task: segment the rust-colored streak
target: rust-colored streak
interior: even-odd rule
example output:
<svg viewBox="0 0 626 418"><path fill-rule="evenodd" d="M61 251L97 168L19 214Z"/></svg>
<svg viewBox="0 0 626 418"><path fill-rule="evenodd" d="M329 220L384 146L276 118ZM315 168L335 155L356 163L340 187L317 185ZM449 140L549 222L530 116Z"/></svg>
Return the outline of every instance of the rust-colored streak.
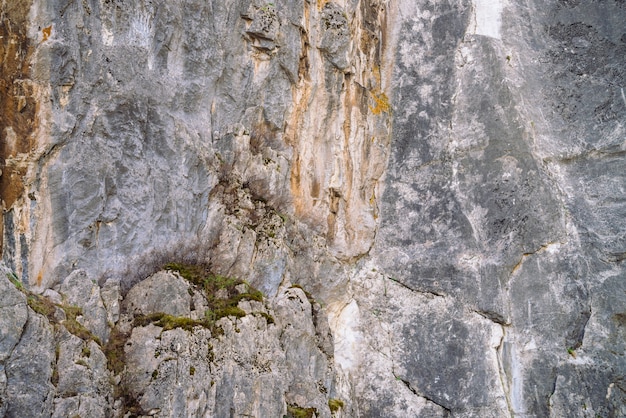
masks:
<svg viewBox="0 0 626 418"><path fill-rule="evenodd" d="M36 128L36 112L37 104L34 97L33 84L30 79L30 61L33 49L27 34L29 21L28 17L32 0L16 0L8 2L0 18L0 165L2 172L0 179L0 198L4 203L4 210L9 209L24 192L23 178L26 173L26 166L16 161L15 157L21 154L30 152L33 145L31 141Z"/></svg>
<svg viewBox="0 0 626 418"><path fill-rule="evenodd" d="M294 199L294 208L297 215L301 215L303 212L304 200L302 196L300 159L298 155L295 155L292 165L290 180L290 184L292 192Z"/></svg>

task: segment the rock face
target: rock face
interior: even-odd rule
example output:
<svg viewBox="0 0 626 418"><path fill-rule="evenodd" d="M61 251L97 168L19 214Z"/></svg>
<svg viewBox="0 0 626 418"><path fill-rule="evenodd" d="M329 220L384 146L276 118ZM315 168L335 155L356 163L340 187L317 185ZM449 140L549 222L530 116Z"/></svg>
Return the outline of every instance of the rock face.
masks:
<svg viewBox="0 0 626 418"><path fill-rule="evenodd" d="M255 0L83 1L4 0L0 14L0 140L3 268L0 280L0 416L297 416L626 417L626 268L626 42L624 2L459 0L367 0L268 2ZM218 288L163 267L205 268L220 284Z"/></svg>
<svg viewBox="0 0 626 418"><path fill-rule="evenodd" d="M94 312L72 305L54 303L21 288L21 292L8 280L2 277L2 323L2 374L0 390L3 416L11 417L34 416L71 417L147 416L168 417L195 416L281 416L314 412L317 417L330 417L333 403L340 402L340 409L333 408L332 416L341 416L351 406L348 401L340 401L334 362L334 349L329 326L319 304L298 287L282 287L273 302L265 301L246 284L237 285L234 289L222 288L212 299L198 286L169 271L161 271L136 284L122 301L118 319L110 323L105 340L89 330ZM65 285L86 273L79 271L69 275L58 293L64 301L70 300L71 293L64 293ZM234 296L237 303L226 312L215 307ZM146 299L166 293L169 297L156 303L142 304ZM202 310L202 319L193 319L196 310ZM181 309L183 299L187 309ZM68 318L74 311L75 319Z"/></svg>

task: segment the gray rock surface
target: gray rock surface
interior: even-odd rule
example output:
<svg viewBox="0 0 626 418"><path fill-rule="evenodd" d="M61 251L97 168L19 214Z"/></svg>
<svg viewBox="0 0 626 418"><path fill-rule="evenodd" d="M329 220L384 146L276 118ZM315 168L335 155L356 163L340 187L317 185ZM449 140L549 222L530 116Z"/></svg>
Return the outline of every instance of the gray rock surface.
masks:
<svg viewBox="0 0 626 418"><path fill-rule="evenodd" d="M0 263L0 274L5 277L0 277L0 397L3 401L0 404L0 415L4 416L7 412L8 405L7 398L7 379L6 370L7 362L21 338L28 317L26 298L7 278L14 277L9 269L2 263Z"/></svg>
<svg viewBox="0 0 626 418"><path fill-rule="evenodd" d="M82 270L76 270L63 280L59 288L64 303L73 306L78 306L81 310L81 315L77 320L102 341L108 340L109 330L107 322L107 313L101 295L101 290L95 281L90 280L86 272Z"/></svg>
<svg viewBox="0 0 626 418"><path fill-rule="evenodd" d="M626 6L623 1L382 0L302 1L221 0L129 1L16 0L0 2L0 181L2 252L0 287L0 416L291 416L399 417L416 416L491 417L625 417L626 231ZM204 266L222 280L244 280L265 294L263 302L242 296L248 287L211 296L173 272L159 271L169 262ZM239 303L215 322L217 306L230 298Z"/></svg>
<svg viewBox="0 0 626 418"><path fill-rule="evenodd" d="M6 416L15 418L24 416L39 417L50 416L54 394L54 387L51 382L55 357L54 333L52 327L45 318L29 309L27 322L24 326L20 340L13 350L6 362L5 370L6 376L6 397L2 397L7 405Z"/></svg>
<svg viewBox="0 0 626 418"><path fill-rule="evenodd" d="M176 316L190 316L190 311L191 297L189 292L190 286L180 277L169 272L159 272L136 284L127 294L125 300L125 305L126 311L134 315L145 315L160 312Z"/></svg>
<svg viewBox="0 0 626 418"><path fill-rule="evenodd" d="M335 394L332 339L325 347L329 352L322 351L320 342L328 338L328 333L320 334L314 324L313 310L302 290L292 288L281 291L272 307L254 300L241 300L238 305L245 315L241 317L230 316L219 319L214 327L198 322L189 326L172 326L155 322L143 325L133 322L123 347L124 357L124 371L119 375L124 411L161 417L182 416L284 416L288 405L297 405L303 408L315 408L319 417L330 417L328 402L331 394ZM170 273L159 273L136 285L133 289L146 288L155 283L152 279ZM160 307L165 312L171 312L178 303L173 297L170 305L165 299ZM172 316L170 321L184 321L188 314ZM150 312L136 312L143 315Z"/></svg>
<svg viewBox="0 0 626 418"><path fill-rule="evenodd" d="M58 351L55 368L58 374L58 380L55 386L55 392L54 407L52 417L70 417L76 415L94 417L104 417L111 416L111 410L112 388L107 368L107 360L98 344L93 341L84 341L63 329L56 335Z"/></svg>

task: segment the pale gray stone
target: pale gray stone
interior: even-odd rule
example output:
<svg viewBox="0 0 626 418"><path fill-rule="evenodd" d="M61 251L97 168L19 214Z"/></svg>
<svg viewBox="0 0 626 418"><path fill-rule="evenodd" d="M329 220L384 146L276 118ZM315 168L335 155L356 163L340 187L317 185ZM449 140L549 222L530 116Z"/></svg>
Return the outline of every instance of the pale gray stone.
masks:
<svg viewBox="0 0 626 418"><path fill-rule="evenodd" d="M21 337L28 315L25 295L17 289L13 283L6 277L0 277L0 364L4 364L4 362L9 356Z"/></svg>
<svg viewBox="0 0 626 418"><path fill-rule="evenodd" d="M55 346L53 336L53 329L44 317L29 310L28 319L20 339L6 362L5 371L7 380L6 389L6 396L2 399L7 403L6 416L15 418L27 416L32 417L47 417L51 415L54 392L54 387L51 382L52 368L55 358Z"/></svg>
<svg viewBox="0 0 626 418"><path fill-rule="evenodd" d="M101 297L100 288L97 283L90 279L84 270L76 270L64 279L60 286L59 291L63 297L63 303L81 308L82 315L76 319L102 341L107 341L110 330L107 323L107 312Z"/></svg>
<svg viewBox="0 0 626 418"><path fill-rule="evenodd" d="M107 312L107 318L109 325L114 324L119 320L120 314L120 303L122 299L121 290L120 279L108 279L103 285L100 292L102 300Z"/></svg>
<svg viewBox="0 0 626 418"><path fill-rule="evenodd" d="M125 299L125 305L127 310L135 315L156 313L160 312L176 316L190 316L190 309L191 297L189 293L189 284L179 276L170 272L163 271L155 274L142 281L133 287L128 293Z"/></svg>

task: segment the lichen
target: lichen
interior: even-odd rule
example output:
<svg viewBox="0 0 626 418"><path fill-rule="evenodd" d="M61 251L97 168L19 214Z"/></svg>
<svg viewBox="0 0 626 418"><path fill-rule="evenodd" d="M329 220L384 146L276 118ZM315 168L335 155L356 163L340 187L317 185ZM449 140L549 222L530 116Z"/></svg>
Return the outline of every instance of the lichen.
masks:
<svg viewBox="0 0 626 418"><path fill-rule="evenodd" d="M369 106L370 111L375 115L379 115L382 113L391 113L392 108L389 100L387 96L384 92L375 90L376 91L370 91L370 96L372 100L373 104Z"/></svg>

